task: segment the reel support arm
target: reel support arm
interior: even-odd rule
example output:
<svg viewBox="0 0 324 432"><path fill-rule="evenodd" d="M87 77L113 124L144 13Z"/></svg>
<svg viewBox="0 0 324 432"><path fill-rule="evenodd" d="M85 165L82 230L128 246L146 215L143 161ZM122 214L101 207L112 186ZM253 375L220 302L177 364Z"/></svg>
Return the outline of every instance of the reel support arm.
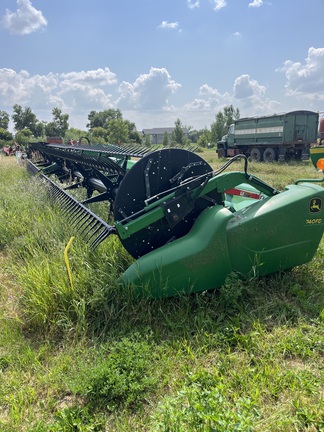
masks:
<svg viewBox="0 0 324 432"><path fill-rule="evenodd" d="M278 193L276 190L256 177L240 172L228 172L212 177L212 173L208 173L198 178L185 182L176 188L170 193L162 198L158 199L154 202L145 206L142 210L126 218L119 221L115 221L115 226L121 239L125 239L130 237L137 232L150 226L159 220L165 218L171 227L175 226L179 219L184 217L193 207L198 199L206 197L208 200L208 194L215 191L222 195L222 201L224 201L224 193L228 190L243 183L248 184L256 188L266 196L271 196Z"/></svg>

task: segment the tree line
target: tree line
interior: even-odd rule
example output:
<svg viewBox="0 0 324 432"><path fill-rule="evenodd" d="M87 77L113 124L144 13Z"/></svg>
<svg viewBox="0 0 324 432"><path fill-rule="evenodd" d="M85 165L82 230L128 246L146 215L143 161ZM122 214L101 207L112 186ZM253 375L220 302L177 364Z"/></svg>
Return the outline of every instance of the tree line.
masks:
<svg viewBox="0 0 324 432"><path fill-rule="evenodd" d="M149 135L144 135L136 129L135 123L123 118L122 112L118 109L109 109L101 111L91 111L88 116L87 131L69 127L69 116L56 107L52 111L52 120L48 122L37 119L31 108L15 104L13 108L13 113L11 117L6 111L0 110L0 147L9 145L14 142L23 147L30 141L46 141L47 137L60 137L66 142L73 140L78 141L85 136L91 143L102 144L110 143L114 144L133 143L143 144L149 147L152 143ZM215 119L209 128L197 130L188 125L188 136L183 133L184 126L179 118L175 122L171 138L165 130L162 145L185 144L195 143L199 146L204 147L215 145L227 131L228 126L241 116L239 110L231 105L226 107L215 115ZM15 134L9 132L10 116L14 126Z"/></svg>

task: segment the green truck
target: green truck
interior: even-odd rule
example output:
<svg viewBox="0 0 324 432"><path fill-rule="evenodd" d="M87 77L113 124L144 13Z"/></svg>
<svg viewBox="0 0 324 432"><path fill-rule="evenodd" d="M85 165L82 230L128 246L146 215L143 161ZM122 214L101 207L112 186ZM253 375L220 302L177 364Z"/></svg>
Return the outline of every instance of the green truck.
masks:
<svg viewBox="0 0 324 432"><path fill-rule="evenodd" d="M239 119L229 126L227 135L223 136L221 140L217 142L217 152L219 158L227 157L231 157L237 154L243 154L249 157L253 161L258 162L262 161L267 162L271 162L276 160L283 161L287 161L293 158L305 160L309 158L309 151L311 144L316 144L318 134L319 114L311 111L301 110L281 114L277 114L270 116L264 116Z"/></svg>

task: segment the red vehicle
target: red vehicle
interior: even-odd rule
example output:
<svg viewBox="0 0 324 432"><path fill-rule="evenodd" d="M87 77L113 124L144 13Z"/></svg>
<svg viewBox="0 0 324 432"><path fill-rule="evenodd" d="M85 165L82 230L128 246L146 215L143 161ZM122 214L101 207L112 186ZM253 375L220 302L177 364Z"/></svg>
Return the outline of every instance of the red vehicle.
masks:
<svg viewBox="0 0 324 432"><path fill-rule="evenodd" d="M3 147L3 151L7 157L8 156L15 155L15 153L16 149L14 148L12 148L14 147L10 145L9 147Z"/></svg>

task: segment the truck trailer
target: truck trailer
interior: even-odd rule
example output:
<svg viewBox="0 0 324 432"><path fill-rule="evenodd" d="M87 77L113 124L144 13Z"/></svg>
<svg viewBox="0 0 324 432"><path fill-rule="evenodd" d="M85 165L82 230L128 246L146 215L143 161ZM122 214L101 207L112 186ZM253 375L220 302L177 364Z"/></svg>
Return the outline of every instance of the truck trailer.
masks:
<svg viewBox="0 0 324 432"><path fill-rule="evenodd" d="M271 162L276 160L283 161L287 161L293 158L305 160L309 158L309 151L311 144L316 144L318 135L319 114L311 111L302 110L268 116L245 118L237 119L234 123L229 126L227 135L223 136L221 140L217 142L217 149L218 157L231 157L237 154L243 154L250 158L250 160L258 162L262 161L267 162Z"/></svg>

